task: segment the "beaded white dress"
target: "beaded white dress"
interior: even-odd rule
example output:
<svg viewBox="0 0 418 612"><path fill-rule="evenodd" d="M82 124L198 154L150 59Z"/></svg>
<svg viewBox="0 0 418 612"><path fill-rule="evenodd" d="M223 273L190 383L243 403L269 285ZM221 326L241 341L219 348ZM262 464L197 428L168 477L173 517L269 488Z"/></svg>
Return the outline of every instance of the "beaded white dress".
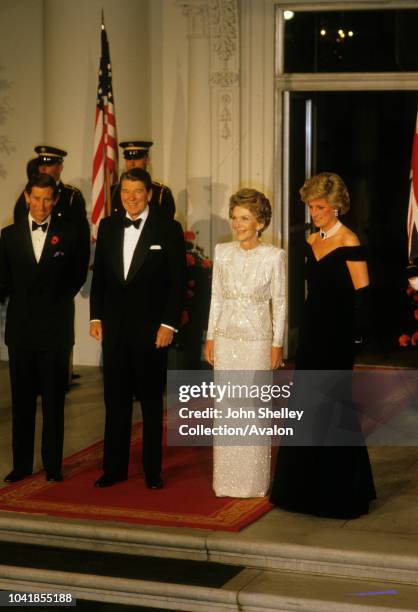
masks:
<svg viewBox="0 0 418 612"><path fill-rule="evenodd" d="M214 369L225 375L231 370L248 370L247 384L251 384L251 370L255 378L257 370L271 370L271 346L283 346L285 314L285 251L268 244L260 243L253 249L245 250L236 242L216 245L214 261L211 302L207 338L214 340ZM213 488L217 496L246 497L261 497L266 495L269 487L271 450L270 439L261 444L236 446L218 443L215 436L214 445Z"/></svg>

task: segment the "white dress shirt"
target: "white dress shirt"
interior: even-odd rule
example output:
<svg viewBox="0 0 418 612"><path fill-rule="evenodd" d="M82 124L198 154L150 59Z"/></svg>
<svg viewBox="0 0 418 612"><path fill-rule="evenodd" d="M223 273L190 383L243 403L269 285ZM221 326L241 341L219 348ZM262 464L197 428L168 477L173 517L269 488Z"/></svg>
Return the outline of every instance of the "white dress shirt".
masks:
<svg viewBox="0 0 418 612"><path fill-rule="evenodd" d="M149 209L148 205L138 218L142 220L137 230L133 225L124 229L123 252L124 279L127 278L134 252L143 229L144 225L149 213ZM126 217L129 219L134 220L127 212Z"/></svg>
<svg viewBox="0 0 418 612"><path fill-rule="evenodd" d="M32 231L32 221L36 222L33 218L29 212L28 216L28 220L33 249L36 261L39 262L41 257L45 242L47 231L43 231L41 227L38 227L36 230ZM49 225L51 218L50 214L41 224L47 223Z"/></svg>

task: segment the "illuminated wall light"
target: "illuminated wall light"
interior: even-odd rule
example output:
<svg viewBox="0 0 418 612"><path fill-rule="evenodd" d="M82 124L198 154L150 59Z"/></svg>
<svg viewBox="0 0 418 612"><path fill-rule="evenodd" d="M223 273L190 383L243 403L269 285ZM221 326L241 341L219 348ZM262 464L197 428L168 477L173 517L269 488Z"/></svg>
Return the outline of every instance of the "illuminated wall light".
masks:
<svg viewBox="0 0 418 612"><path fill-rule="evenodd" d="M342 39L345 38L345 34L343 31L340 35L340 36Z"/></svg>
<svg viewBox="0 0 418 612"><path fill-rule="evenodd" d="M353 37L354 36L354 32L350 30L349 32L348 30L348 35L349 37Z"/></svg>
<svg viewBox="0 0 418 612"><path fill-rule="evenodd" d="M326 31L325 29L321 29L320 31L320 35L322 36L326 36Z"/></svg>
<svg viewBox="0 0 418 612"><path fill-rule="evenodd" d="M293 18L294 16L294 12L289 10L285 10L283 14L285 20L289 20Z"/></svg>
<svg viewBox="0 0 418 612"><path fill-rule="evenodd" d="M341 29L338 30L338 34L340 37L344 37L344 35L345 35L343 30Z"/></svg>

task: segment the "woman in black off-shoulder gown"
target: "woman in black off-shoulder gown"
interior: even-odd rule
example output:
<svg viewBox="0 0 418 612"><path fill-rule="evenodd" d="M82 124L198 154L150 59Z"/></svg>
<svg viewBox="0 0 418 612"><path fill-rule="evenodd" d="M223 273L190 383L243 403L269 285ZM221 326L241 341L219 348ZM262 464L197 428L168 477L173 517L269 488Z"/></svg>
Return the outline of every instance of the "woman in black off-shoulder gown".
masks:
<svg viewBox="0 0 418 612"><path fill-rule="evenodd" d="M313 222L321 231L311 235L306 246L306 274L308 289L295 364L294 395L291 406L306 410L303 419L312 426L312 443L299 446L282 446L279 451L270 500L278 506L286 510L328 517L348 519L369 512L369 503L376 496L367 448L364 444L357 416L351 401L351 372L354 360L354 343L364 302L368 292L368 278L364 252L355 235L338 221L338 215L347 211L349 206L348 192L341 178L331 173L323 173L307 180L301 190L301 197L309 206ZM336 439L331 424L336 419L348 435L342 444L334 445L328 441ZM328 390L323 396L316 394L317 384Z"/></svg>

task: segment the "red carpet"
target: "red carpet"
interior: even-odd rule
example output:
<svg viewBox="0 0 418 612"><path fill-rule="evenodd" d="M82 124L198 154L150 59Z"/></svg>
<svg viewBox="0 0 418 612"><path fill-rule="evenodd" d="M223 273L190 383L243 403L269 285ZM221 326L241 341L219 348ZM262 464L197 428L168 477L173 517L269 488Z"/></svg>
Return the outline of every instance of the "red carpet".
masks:
<svg viewBox="0 0 418 612"><path fill-rule="evenodd" d="M166 447L164 457L164 477L165 487L161 490L147 490L139 463L140 429L135 427L132 441L130 475L128 481L103 489L94 488L93 483L101 475L102 443L98 443L66 459L63 466L64 481L60 483L46 483L44 471L18 483L0 489L0 511L8 511L57 516L76 519L107 520L141 524L201 528L228 531L239 531L273 508L266 498L243 499L227 498L216 498L211 488L212 468L212 449L207 447Z"/></svg>

